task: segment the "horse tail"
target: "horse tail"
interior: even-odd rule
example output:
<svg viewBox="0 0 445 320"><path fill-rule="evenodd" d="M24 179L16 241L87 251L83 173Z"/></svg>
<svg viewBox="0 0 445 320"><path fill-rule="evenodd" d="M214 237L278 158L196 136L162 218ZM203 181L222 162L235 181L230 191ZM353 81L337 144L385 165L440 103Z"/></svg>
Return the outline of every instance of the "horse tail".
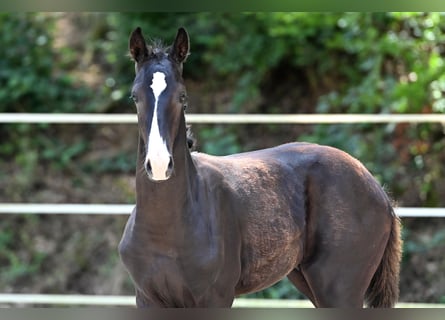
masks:
<svg viewBox="0 0 445 320"><path fill-rule="evenodd" d="M401 228L400 219L396 216L392 207L391 206L392 221L392 225L388 241L380 264L375 273L365 294L365 300L368 307L373 308L389 308L394 306L398 299L399 293L399 279L400 263L402 251Z"/></svg>

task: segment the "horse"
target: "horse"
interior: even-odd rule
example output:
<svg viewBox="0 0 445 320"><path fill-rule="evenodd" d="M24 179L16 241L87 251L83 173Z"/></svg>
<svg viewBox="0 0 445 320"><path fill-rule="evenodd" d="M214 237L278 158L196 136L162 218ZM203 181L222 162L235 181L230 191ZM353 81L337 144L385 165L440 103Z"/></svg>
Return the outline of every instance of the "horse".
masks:
<svg viewBox="0 0 445 320"><path fill-rule="evenodd" d="M135 64L135 76L131 91L138 117L138 144L136 171L136 205L127 222L118 249L121 260L134 284L136 307L231 307L235 297L270 287L285 277L317 307L393 307L397 300L402 241L400 237L401 222L395 214L391 200L381 186L359 160L336 148L315 144L292 142L265 149L223 156L215 156L190 150L185 114L187 94L182 74L183 65L190 52L189 35L183 27L179 28L172 45L166 48L155 42L147 43L139 26L129 36L129 53Z"/></svg>

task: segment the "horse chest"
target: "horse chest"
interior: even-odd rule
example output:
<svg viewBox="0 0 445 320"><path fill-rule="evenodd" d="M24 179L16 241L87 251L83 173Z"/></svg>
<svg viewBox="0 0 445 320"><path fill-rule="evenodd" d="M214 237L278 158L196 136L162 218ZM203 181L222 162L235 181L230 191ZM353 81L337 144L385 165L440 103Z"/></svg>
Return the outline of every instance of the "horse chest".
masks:
<svg viewBox="0 0 445 320"><path fill-rule="evenodd" d="M205 243L206 248L201 247L201 251L197 251L192 243L182 243L170 248L162 247L148 241L141 243L140 237L133 235L130 228L125 234L120 247L122 260L138 289L151 304L166 306L188 306L199 305L217 278L218 270L218 251L210 250L209 243Z"/></svg>
<svg viewBox="0 0 445 320"><path fill-rule="evenodd" d="M179 257L171 257L159 254L147 253L145 256L136 257L125 264L130 273L139 291L143 293L151 303L158 305L169 306L189 306L196 305L211 285L212 271L198 263L186 263Z"/></svg>

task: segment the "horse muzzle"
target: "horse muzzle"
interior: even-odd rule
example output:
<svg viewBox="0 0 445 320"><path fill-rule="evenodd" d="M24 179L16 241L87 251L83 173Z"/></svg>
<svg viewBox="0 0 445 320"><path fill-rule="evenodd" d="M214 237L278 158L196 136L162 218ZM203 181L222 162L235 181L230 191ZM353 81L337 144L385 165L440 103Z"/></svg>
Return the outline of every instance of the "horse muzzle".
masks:
<svg viewBox="0 0 445 320"><path fill-rule="evenodd" d="M168 180L171 176L173 172L174 166L174 162L172 156L165 157L161 157L157 156L158 157L147 157L144 165L146 173L150 180L155 181L163 181Z"/></svg>

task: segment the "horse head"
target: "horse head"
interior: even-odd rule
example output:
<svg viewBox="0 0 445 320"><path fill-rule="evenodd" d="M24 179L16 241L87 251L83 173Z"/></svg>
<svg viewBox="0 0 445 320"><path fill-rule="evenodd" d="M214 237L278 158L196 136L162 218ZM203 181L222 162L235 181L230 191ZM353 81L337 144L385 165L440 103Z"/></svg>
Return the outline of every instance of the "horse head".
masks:
<svg viewBox="0 0 445 320"><path fill-rule="evenodd" d="M184 28L179 28L172 47L164 48L158 44L147 45L140 27L137 27L132 33L129 40L129 46L130 54L135 63L135 70L136 74L131 91L131 96L136 105L138 117L138 124L141 138L144 144L145 151L144 168L149 178L154 181L164 181L170 178L174 170L173 148L179 128L187 102L187 96L182 74L182 65L189 53L189 36Z"/></svg>

